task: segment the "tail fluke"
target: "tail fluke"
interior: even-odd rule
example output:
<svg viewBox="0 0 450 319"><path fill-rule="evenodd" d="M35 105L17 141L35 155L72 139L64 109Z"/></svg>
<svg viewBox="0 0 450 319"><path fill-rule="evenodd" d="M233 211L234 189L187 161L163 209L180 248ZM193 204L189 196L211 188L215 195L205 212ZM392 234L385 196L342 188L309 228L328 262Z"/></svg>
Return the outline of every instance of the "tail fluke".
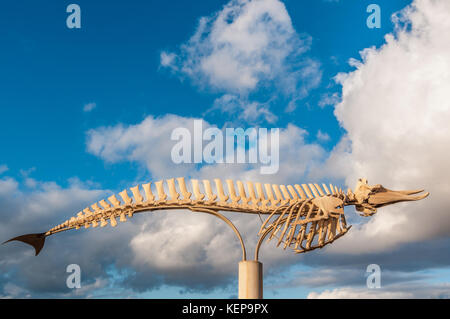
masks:
<svg viewBox="0 0 450 319"><path fill-rule="evenodd" d="M45 233L38 233L36 234L29 234L16 237L4 242L3 244L13 241L20 241L30 245L34 247L35 251L35 257L39 254L43 247L45 242L45 237L46 239Z"/></svg>

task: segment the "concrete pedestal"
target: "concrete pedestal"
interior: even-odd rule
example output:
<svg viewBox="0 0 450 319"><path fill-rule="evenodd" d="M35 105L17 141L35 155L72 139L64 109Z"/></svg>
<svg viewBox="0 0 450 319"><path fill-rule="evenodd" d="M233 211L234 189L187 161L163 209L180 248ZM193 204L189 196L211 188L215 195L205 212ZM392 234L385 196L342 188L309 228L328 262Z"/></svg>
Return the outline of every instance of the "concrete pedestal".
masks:
<svg viewBox="0 0 450 319"><path fill-rule="evenodd" d="M263 266L260 262L252 260L247 260L239 262L239 274L238 278L239 284L239 290L238 295L239 299L263 299Z"/></svg>

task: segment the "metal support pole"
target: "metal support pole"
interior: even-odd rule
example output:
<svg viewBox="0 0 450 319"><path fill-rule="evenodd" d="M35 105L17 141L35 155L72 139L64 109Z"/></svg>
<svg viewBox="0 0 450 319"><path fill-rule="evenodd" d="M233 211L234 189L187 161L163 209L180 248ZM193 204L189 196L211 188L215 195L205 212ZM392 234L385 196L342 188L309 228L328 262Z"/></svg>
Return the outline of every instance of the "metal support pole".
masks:
<svg viewBox="0 0 450 319"><path fill-rule="evenodd" d="M248 260L239 262L239 274L238 276L239 286L238 299L263 299L263 266L261 262L253 260Z"/></svg>

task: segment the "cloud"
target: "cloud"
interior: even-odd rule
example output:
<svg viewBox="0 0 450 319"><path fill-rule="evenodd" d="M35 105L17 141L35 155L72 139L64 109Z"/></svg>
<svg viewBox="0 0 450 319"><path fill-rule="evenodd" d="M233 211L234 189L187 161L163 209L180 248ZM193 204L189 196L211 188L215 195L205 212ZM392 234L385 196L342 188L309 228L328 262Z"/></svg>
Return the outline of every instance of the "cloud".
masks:
<svg viewBox="0 0 450 319"><path fill-rule="evenodd" d="M271 112L269 108L268 103L260 103L255 101L251 101L245 100L236 95L229 94L225 94L214 101L213 107L208 110L205 114L218 111L222 113L226 114L231 118L236 118L237 120L241 120L241 122L249 124L257 124L262 120L268 123L272 124L276 122L278 118L275 114Z"/></svg>
<svg viewBox="0 0 450 319"><path fill-rule="evenodd" d="M319 129L316 135L316 137L319 141L324 142L326 142L330 140L330 136L325 132L323 132L320 130Z"/></svg>
<svg viewBox="0 0 450 319"><path fill-rule="evenodd" d="M369 272L367 272L367 265L350 265L330 267L317 265L308 269L296 270L291 270L286 277L284 281L281 278L269 288L279 288L309 287L317 289L323 287L327 288L332 287L358 287L365 286ZM432 275L417 271L406 272L402 270L389 270L381 267L381 283L382 287L397 285L401 283L424 282L436 279Z"/></svg>
<svg viewBox="0 0 450 319"><path fill-rule="evenodd" d="M280 169L276 174L265 176L258 174L261 163L251 164L224 164L198 165L186 163L176 164L171 160L171 153L173 146L178 142L171 140L172 131L178 128L186 128L191 134L191 141L190 145L193 153L195 140L194 127L194 121L200 119L177 116L169 114L158 118L151 116L146 117L142 122L132 125L125 125L120 123L114 126L92 129L87 132L87 151L110 163L116 163L126 161L132 161L140 164L155 178L166 178L170 176L195 176L206 174L216 177L221 175L240 177L252 176L258 179L274 181L292 182L297 178L301 178L310 173L314 164L323 161L327 154L322 147L314 143L310 144L306 143L305 139L308 133L304 130L292 124L280 129L279 147L279 153L284 155L280 158ZM202 120L203 131L214 126L206 121ZM207 172L216 172L215 176Z"/></svg>
<svg viewBox="0 0 450 319"><path fill-rule="evenodd" d="M342 86L342 101L336 105L335 114L347 134L340 146L331 156L345 158L347 169L337 169L342 163L329 162L331 170L345 172L347 184L351 187L358 177L367 177L371 184L383 183L385 187L393 189L409 189L424 188L431 193L430 197L419 202L401 204L380 209L378 214L365 223L356 227L346 236L335 244L334 251L358 254L389 250L401 244L446 237L450 231L449 207L450 177L448 166L450 162L450 125L450 47L446 37L450 28L450 21L444 12L450 12L450 3L446 1L428 1L418 0L393 17L397 27L395 33L386 35L386 43L380 48L368 48L361 52L362 61L350 61L356 70L346 74L339 74L337 79Z"/></svg>
<svg viewBox="0 0 450 319"><path fill-rule="evenodd" d="M185 128L192 132L194 131L194 122L195 118L187 118L169 114L159 118L148 116L140 123L133 125L118 124L118 125L93 129L87 132L87 151L110 163L115 163L125 161L142 163L155 178L164 177L171 175L184 176L188 170L194 169L195 164L188 164L178 165L173 162L171 158L171 150L177 141L171 141L171 132L177 128ZM209 124L205 122L204 129L208 128Z"/></svg>
<svg viewBox="0 0 450 319"><path fill-rule="evenodd" d="M92 188L74 179L69 180L67 188L63 188L55 183L37 181L33 190L22 189L22 183L11 177L3 177L0 181L0 233L2 237L1 242L16 236L29 233L42 232L74 215L83 208L99 199L106 191ZM82 257L77 257L78 245L85 247L89 246L87 242L73 240L73 233L69 233L56 240L51 237L47 240L46 248L38 257L34 257L34 251L30 247L18 242L12 242L2 246L0 250L0 295L18 297L26 297L45 294L49 296L59 293L70 293L65 284L65 267L77 259L76 263L81 263ZM95 264L93 255L87 252L86 257L92 258L90 263ZM85 266L86 274L90 274L91 267Z"/></svg>
<svg viewBox="0 0 450 319"><path fill-rule="evenodd" d="M322 95L320 100L318 104L320 108L321 107L322 108L329 105L333 105L333 106L339 103L340 102L340 98L337 92L333 93L327 93Z"/></svg>
<svg viewBox="0 0 450 319"><path fill-rule="evenodd" d="M306 96L310 90L318 86L322 74L319 62L311 58L305 57L304 53L309 50L311 40L310 36L298 34L293 27L290 17L283 3L278 0L232 0L219 11L208 17L201 17L196 31L186 44L181 45L179 54L163 51L161 55L161 66L168 68L181 75L190 78L196 85L226 94L230 94L241 97L245 100L248 95L262 89L266 92L271 91L273 96L281 94L289 98L291 102L289 108L290 112L294 109L296 101Z"/></svg>
<svg viewBox="0 0 450 319"><path fill-rule="evenodd" d="M406 283L378 289L359 288L347 287L330 290L326 290L322 292L310 292L307 297L309 299L426 299L431 298L435 299L437 298L448 299L450 296L449 292L450 290L450 283L438 284L414 284Z"/></svg>
<svg viewBox="0 0 450 319"><path fill-rule="evenodd" d="M8 166L3 164L4 165L0 165L0 174L2 174L7 171L8 171L9 167L8 169Z"/></svg>
<svg viewBox="0 0 450 319"><path fill-rule="evenodd" d="M86 112L90 112L95 109L97 105L95 104L97 103L88 103L83 106L83 111Z"/></svg>
<svg viewBox="0 0 450 319"><path fill-rule="evenodd" d="M176 68L175 61L177 57L176 54L172 53L168 53L163 51L160 55L160 63L162 67L165 67Z"/></svg>

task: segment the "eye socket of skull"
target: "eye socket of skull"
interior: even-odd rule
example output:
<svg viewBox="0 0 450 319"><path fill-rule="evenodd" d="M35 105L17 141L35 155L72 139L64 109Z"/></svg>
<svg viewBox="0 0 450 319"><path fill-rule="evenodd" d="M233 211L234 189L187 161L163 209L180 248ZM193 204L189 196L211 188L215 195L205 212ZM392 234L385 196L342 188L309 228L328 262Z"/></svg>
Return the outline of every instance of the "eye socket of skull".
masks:
<svg viewBox="0 0 450 319"><path fill-rule="evenodd" d="M371 193L376 193L380 192L385 191L387 190L380 184L378 184L371 187Z"/></svg>

